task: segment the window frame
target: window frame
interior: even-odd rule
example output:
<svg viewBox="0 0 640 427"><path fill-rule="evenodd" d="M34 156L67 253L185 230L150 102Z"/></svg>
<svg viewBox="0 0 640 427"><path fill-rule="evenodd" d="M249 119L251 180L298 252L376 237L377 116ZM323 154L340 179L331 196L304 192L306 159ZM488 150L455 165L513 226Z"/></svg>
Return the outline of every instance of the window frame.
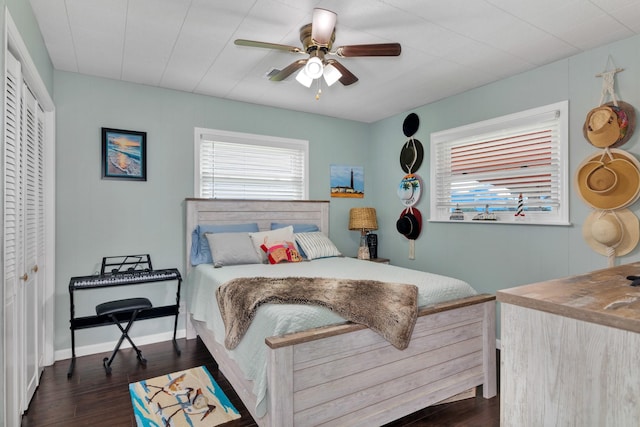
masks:
<svg viewBox="0 0 640 427"><path fill-rule="evenodd" d="M569 218L569 135L568 100L555 103L454 128L432 133L430 143L430 177L432 185L428 186L433 190L430 200L430 222L461 222L468 223L562 225L570 225ZM556 172L558 179L557 185L559 206L555 207L550 211L526 211L524 217L517 217L511 212L496 212L498 221L473 221L467 213L463 221L450 219L452 206L437 205L442 185L438 176L438 149L441 144L450 144L454 141L459 141L477 136L479 140L492 134L496 137L498 132L504 133L510 129L514 130L524 124L531 124L548 120L554 116L557 121L557 150L559 159ZM446 192L441 194L446 197Z"/></svg>
<svg viewBox="0 0 640 427"><path fill-rule="evenodd" d="M302 198L297 200L309 200L309 141L305 140L239 132L197 127L194 130L194 193L195 197L201 198L201 170L200 165L201 143L203 139L202 135L206 135L218 140L228 143L233 143L281 148L288 148L295 147L300 149L304 154L304 178ZM277 200L268 198L260 200Z"/></svg>

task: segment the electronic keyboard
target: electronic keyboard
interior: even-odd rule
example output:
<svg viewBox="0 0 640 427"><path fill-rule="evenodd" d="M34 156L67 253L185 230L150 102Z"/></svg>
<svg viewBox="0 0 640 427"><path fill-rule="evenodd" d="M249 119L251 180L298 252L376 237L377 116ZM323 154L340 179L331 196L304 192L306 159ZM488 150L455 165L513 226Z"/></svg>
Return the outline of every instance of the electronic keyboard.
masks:
<svg viewBox="0 0 640 427"><path fill-rule="evenodd" d="M111 286L130 285L167 281L177 281L175 304L159 306L154 306L141 312L138 316L138 320L169 316L174 316L173 344L176 352L179 356L181 352L176 340L182 278L177 268L152 270L149 255L113 257L104 257L100 275L71 277L69 284L71 345L72 357L66 377L71 378L74 369L76 357L75 348L75 334L76 330L112 324L113 320L106 315L96 315L75 317L74 291L102 288ZM120 322L127 322L129 313L120 313L117 317ZM110 268L112 272L104 272Z"/></svg>
<svg viewBox="0 0 640 427"><path fill-rule="evenodd" d="M173 280L181 280L181 276L178 270L174 268L173 269L153 270L135 270L122 272L102 274L98 275L74 277L70 279L69 286L70 290L74 290L90 288L96 288L132 284Z"/></svg>

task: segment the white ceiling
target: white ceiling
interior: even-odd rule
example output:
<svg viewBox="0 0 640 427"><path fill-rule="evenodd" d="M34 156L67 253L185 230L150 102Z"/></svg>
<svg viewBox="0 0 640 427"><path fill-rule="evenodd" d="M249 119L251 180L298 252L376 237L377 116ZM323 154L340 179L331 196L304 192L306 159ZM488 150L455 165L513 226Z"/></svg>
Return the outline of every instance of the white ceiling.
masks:
<svg viewBox="0 0 640 427"><path fill-rule="evenodd" d="M55 69L230 99L367 122L373 122L452 95L618 40L640 33L640 0L187 0L30 0ZM334 47L352 44L399 42L402 46L402 56L378 58L344 58L339 61L361 80L346 88L339 83L324 89L320 100L315 100L315 84L309 89L297 83L293 75L281 82L271 82L264 76L273 68L281 69L303 56L275 50L237 46L233 42L237 37L301 47L298 28L310 22L314 6L325 8L338 13ZM604 70L608 58L602 58Z"/></svg>

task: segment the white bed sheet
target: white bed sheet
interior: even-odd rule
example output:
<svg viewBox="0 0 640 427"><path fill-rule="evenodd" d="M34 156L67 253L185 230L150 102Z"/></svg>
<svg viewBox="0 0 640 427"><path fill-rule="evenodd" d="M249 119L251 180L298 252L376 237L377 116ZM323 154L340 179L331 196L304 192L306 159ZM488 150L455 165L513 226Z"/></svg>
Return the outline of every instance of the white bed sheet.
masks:
<svg viewBox="0 0 640 427"><path fill-rule="evenodd" d="M189 311L196 320L205 322L208 328L213 331L215 338L220 344L224 345L225 332L215 295L215 289L230 279L241 277L311 277L354 278L413 284L419 288L418 306L431 305L478 294L469 284L461 280L445 276L394 266L341 257L333 257L298 263L283 263L274 265L260 264L229 266L215 268L210 264L202 264L193 268L187 279L187 298ZM265 338L327 325L345 322L343 318L324 307L294 304L289 305L267 304L259 308L251 325L238 346L229 352L247 378L253 381L254 387L253 392L257 398L256 414L261 418L266 413L267 403L266 346L263 342Z"/></svg>

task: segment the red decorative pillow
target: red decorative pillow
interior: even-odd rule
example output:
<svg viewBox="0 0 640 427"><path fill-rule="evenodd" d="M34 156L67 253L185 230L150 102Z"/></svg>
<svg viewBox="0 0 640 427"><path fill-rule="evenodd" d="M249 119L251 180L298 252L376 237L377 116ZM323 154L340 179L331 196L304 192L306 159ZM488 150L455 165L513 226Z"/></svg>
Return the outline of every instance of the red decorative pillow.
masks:
<svg viewBox="0 0 640 427"><path fill-rule="evenodd" d="M267 255L268 260L270 264L276 264L282 262L299 262L303 260L299 253L295 248L295 244L291 242L279 242L268 247L264 244L260 246L261 248Z"/></svg>

